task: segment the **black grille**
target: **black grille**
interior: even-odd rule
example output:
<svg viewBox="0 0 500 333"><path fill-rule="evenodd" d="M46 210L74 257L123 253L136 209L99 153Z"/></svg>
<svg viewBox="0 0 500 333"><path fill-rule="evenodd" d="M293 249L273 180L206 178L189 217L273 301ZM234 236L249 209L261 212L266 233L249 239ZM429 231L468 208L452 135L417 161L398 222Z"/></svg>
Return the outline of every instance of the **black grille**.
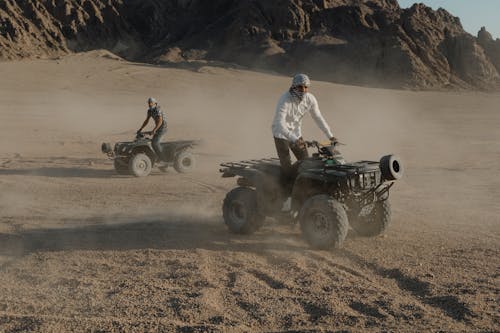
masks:
<svg viewBox="0 0 500 333"><path fill-rule="evenodd" d="M356 191L368 190L375 187L381 183L381 175L379 171L373 171L371 172L366 172L351 174L347 176L348 181L347 181L349 189Z"/></svg>

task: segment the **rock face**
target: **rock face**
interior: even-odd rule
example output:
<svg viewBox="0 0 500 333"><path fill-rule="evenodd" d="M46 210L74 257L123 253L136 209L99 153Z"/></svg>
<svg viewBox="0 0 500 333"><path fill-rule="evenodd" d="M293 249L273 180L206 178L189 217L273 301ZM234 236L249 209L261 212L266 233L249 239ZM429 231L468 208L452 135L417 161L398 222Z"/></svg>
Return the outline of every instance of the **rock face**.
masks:
<svg viewBox="0 0 500 333"><path fill-rule="evenodd" d="M126 23L121 18L114 1L73 1L69 0L29 1L1 0L0 5L0 57L6 59L13 59L21 57L44 56L97 48L110 48L111 42L120 37L123 32L129 31Z"/></svg>
<svg viewBox="0 0 500 333"><path fill-rule="evenodd" d="M480 46L484 49L484 51L488 57L499 73L500 73L500 39L493 40L491 34L487 32L483 26L478 34L478 42Z"/></svg>
<svg viewBox="0 0 500 333"><path fill-rule="evenodd" d="M351 84L430 89L448 87L473 88L489 88L498 86L500 66L500 40L494 41L485 30L481 30L477 39L464 31L459 20L442 9L435 11L419 3L408 9L401 9L396 0L207 0L28 0L0 0L0 58L7 59L37 56L46 56L98 48L105 48L130 59L154 62L179 62L195 60L212 60L235 63L253 68L270 69L287 74L301 71L310 73L313 78Z"/></svg>

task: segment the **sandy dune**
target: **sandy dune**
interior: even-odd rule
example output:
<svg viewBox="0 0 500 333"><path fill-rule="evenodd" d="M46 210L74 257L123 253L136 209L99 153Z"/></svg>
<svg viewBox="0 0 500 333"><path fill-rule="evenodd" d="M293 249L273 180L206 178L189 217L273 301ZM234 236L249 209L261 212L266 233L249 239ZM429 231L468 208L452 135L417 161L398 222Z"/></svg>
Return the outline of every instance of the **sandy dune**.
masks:
<svg viewBox="0 0 500 333"><path fill-rule="evenodd" d="M288 88L288 77L210 66L194 65L189 69L163 68L114 60L101 51L58 59L0 63L0 331L167 331L190 332L221 331L392 331L497 332L500 322L499 294L500 290L500 95L476 93L436 93L369 89L314 82L313 90L336 135L348 145L343 148L347 160L377 159L384 153L399 153L406 163L406 176L392 190L393 222L386 236L372 239L349 237L341 251L313 251L301 240L299 227L278 225L271 221L253 236L231 236L223 225L220 208L224 194L234 186L234 180L219 178L218 163L235 159L275 155L270 126L277 97ZM205 144L198 149L198 170L191 175L155 172L145 179L117 176L100 151L100 142L129 139L144 119L147 96L157 96L169 118L169 139L203 138ZM324 138L309 118L304 130L309 138Z"/></svg>

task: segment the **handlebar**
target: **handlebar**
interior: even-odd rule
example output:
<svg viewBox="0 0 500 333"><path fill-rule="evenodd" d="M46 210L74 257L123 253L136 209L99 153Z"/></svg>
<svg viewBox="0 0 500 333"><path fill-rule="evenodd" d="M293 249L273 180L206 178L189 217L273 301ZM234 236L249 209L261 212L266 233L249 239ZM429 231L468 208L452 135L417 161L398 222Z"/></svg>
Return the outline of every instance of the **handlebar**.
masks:
<svg viewBox="0 0 500 333"><path fill-rule="evenodd" d="M136 132L136 139L140 139L145 137L147 135L152 135L152 132L150 131L146 132Z"/></svg>
<svg viewBox="0 0 500 333"><path fill-rule="evenodd" d="M319 148L319 142L315 141L305 141L306 146L309 148L310 148L314 147Z"/></svg>
<svg viewBox="0 0 500 333"><path fill-rule="evenodd" d="M336 149L338 145L344 145L344 144L337 141L335 141L331 142L331 141L323 143L316 141L305 141L305 145L310 148L312 147L316 148L318 153L320 156L329 157L339 154L339 153Z"/></svg>
<svg viewBox="0 0 500 333"><path fill-rule="evenodd" d="M311 141L305 141L306 146L310 148L314 147L320 149L318 148L324 147L328 147L332 146L335 147L339 145L344 145L346 144L336 141L332 142L330 141L322 143L319 142L315 140Z"/></svg>

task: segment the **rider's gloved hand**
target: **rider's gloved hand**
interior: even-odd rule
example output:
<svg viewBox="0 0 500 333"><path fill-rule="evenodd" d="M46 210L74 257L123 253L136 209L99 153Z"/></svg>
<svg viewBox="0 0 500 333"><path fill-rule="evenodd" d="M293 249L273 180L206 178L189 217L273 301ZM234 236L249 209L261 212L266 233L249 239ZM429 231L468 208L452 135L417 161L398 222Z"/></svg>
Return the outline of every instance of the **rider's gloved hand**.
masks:
<svg viewBox="0 0 500 333"><path fill-rule="evenodd" d="M330 139L329 139L332 144L333 145L337 144L339 142L337 138L332 136Z"/></svg>
<svg viewBox="0 0 500 333"><path fill-rule="evenodd" d="M304 149L306 148L306 144L302 137L299 138L293 143L297 148Z"/></svg>
<svg viewBox="0 0 500 333"><path fill-rule="evenodd" d="M141 134L141 130L137 130L136 134L139 135Z"/></svg>

